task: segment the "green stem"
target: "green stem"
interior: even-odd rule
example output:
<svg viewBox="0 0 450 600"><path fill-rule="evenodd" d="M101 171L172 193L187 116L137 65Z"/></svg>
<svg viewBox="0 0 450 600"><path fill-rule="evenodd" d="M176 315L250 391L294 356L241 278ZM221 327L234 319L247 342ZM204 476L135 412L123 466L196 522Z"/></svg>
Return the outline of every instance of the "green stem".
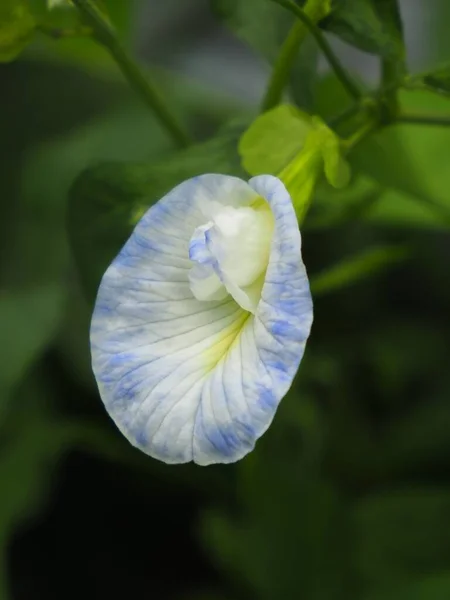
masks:
<svg viewBox="0 0 450 600"><path fill-rule="evenodd" d="M303 38L299 41L302 42L308 31L313 36L335 73L350 96L355 99L361 98L361 92L352 79L341 64L324 35L315 23L325 16L323 8L325 2L318 0L311 0L307 4L304 10L291 0L271 0L288 10L295 15L304 26ZM311 8L308 10L308 4L313 5L314 1L315 12ZM275 71L282 66L276 64ZM291 57L289 65L291 65L294 57ZM319 6L321 7L321 12L317 11Z"/></svg>
<svg viewBox="0 0 450 600"><path fill-rule="evenodd" d="M261 112L264 112L274 107L281 101L282 95L288 81L289 75L301 45L309 33L309 29L302 20L297 18L282 46L274 66L267 90L261 106ZM327 6L327 2L323 0L308 0L303 11L309 16L312 22L316 22L325 17L328 11Z"/></svg>
<svg viewBox="0 0 450 600"><path fill-rule="evenodd" d="M441 126L450 127L450 115L439 115L422 113L416 113L402 112L397 117L396 122L401 123L435 126Z"/></svg>
<svg viewBox="0 0 450 600"><path fill-rule="evenodd" d="M87 25L92 28L95 39L106 48L114 59L132 88L140 95L172 137L178 146L185 147L190 144L190 139L183 127L167 107L165 102L152 82L146 77L138 66L130 57L116 36L111 26L97 7L91 0L72 0L82 15Z"/></svg>
<svg viewBox="0 0 450 600"><path fill-rule="evenodd" d="M358 144L374 131L379 128L379 123L374 119L370 119L365 123L355 132L348 138L342 141L342 147L347 153L351 150Z"/></svg>
<svg viewBox="0 0 450 600"><path fill-rule="evenodd" d="M300 21L296 21L292 27L286 39L281 48L273 69L271 78L261 105L261 113L269 110L279 104L292 67L299 48L307 34L307 31L304 26Z"/></svg>
<svg viewBox="0 0 450 600"><path fill-rule="evenodd" d="M405 76L405 69L403 61L393 61L385 59L382 62L382 80L380 89L382 116L383 120L386 124L395 121L399 111L398 91ZM382 90L385 90L383 94Z"/></svg>

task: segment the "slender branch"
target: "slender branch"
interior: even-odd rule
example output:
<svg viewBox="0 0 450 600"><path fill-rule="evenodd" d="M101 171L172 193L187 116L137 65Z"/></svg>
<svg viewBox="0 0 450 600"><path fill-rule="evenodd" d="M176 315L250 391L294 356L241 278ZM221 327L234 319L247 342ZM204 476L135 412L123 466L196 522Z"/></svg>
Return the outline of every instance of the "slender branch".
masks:
<svg viewBox="0 0 450 600"><path fill-rule="evenodd" d="M111 26L100 11L91 0L72 0L82 15L87 25L92 28L95 39L107 49L118 65L130 85L140 95L172 137L179 147L187 147L190 143L190 139L183 127L167 107L165 102L152 82L146 77L138 66L130 57L116 36Z"/></svg>
<svg viewBox="0 0 450 600"><path fill-rule="evenodd" d="M282 46L274 66L270 80L264 97L261 104L261 112L264 112L276 106L280 101L290 73L291 69L299 48L305 37L306 30L300 21L296 21L292 27L285 41Z"/></svg>
<svg viewBox="0 0 450 600"><path fill-rule="evenodd" d="M384 57L381 63L381 84L380 88L387 90L381 99L380 112L380 116L385 124L394 121L399 110L398 91L398 86L392 84L404 79L407 72L403 27L401 14L399 6L399 0L390 0L389 6L392 18L396 26L398 35L400 39L400 45L394 55L388 58Z"/></svg>
<svg viewBox="0 0 450 600"><path fill-rule="evenodd" d="M313 36L335 73L350 96L355 99L361 98L361 92L351 77L347 73L345 69L341 64L327 40L315 22L307 13L291 0L271 0L293 13L303 24L307 30ZM320 20L320 17L315 20Z"/></svg>
<svg viewBox="0 0 450 600"><path fill-rule="evenodd" d="M421 113L417 113L401 112L397 117L396 122L401 123L435 126L441 126L450 127L450 115L441 115Z"/></svg>
<svg viewBox="0 0 450 600"><path fill-rule="evenodd" d="M301 45L310 31L301 20L297 18L282 46L274 66L269 84L261 106L261 112L264 112L274 107L280 102L284 90L288 81L289 75ZM304 9L313 21L321 20L327 13L327 9L324 0L308 0Z"/></svg>
<svg viewBox="0 0 450 600"><path fill-rule="evenodd" d="M351 150L358 144L377 129L380 125L376 119L370 119L365 123L358 129L348 138L342 141L342 147L347 153Z"/></svg>

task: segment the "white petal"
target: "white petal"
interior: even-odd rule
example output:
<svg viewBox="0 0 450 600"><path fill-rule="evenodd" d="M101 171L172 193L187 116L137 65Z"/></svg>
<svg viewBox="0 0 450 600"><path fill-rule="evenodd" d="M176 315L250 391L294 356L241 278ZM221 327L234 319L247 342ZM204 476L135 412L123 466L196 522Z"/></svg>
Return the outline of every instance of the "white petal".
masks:
<svg viewBox="0 0 450 600"><path fill-rule="evenodd" d="M290 385L302 356L312 319L312 308L308 282L300 253L300 237L294 211L289 196L280 181L270 176L260 176L247 183L230 176L205 175L184 182L148 211L102 279L92 321L91 333L92 363L102 399L115 422L131 443L150 455L168 463L195 462L203 465L219 462L233 462L247 454L270 423L280 400ZM188 273L192 263L189 258L189 241L196 227L204 223L209 203L218 202L239 206L249 205L257 194L265 197L271 205L276 221L270 259L261 299L253 315L239 307L231 297L221 301L205 302L194 298L189 285Z"/></svg>

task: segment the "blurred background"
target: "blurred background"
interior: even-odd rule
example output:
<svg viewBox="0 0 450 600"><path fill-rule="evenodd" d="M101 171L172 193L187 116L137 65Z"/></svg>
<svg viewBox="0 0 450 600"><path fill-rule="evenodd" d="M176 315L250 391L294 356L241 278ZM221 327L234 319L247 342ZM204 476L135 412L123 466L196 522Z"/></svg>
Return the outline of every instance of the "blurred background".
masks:
<svg viewBox="0 0 450 600"><path fill-rule="evenodd" d="M0 65L0 479L0 600L157 598L163 600L448 600L450 596L450 281L449 277L450 129L402 125L363 145L353 160L354 182L348 191L335 193L320 187L303 232L304 260L312 276L349 257L362 256L363 269L325 293L317 282L314 326L301 369L273 424L252 454L233 466L165 466L139 453L121 437L104 410L90 368L88 333L92 298L86 297L68 240L65 212L72 183L85 168L106 161L157 163L173 152L170 140L123 80L109 57L89 40L52 40L41 34L16 62ZM199 140L205 140L232 118L253 114L264 90L270 68L263 59L215 18L206 0L111 1L113 20L127 44L152 72L171 104ZM405 0L401 2L410 71L418 72L450 58L450 6L447 0ZM309 108L327 118L346 107L342 89L320 59ZM378 59L329 37L344 62L368 85L374 85L379 74ZM416 109L450 112L450 101L424 93L405 93L402 102Z"/></svg>

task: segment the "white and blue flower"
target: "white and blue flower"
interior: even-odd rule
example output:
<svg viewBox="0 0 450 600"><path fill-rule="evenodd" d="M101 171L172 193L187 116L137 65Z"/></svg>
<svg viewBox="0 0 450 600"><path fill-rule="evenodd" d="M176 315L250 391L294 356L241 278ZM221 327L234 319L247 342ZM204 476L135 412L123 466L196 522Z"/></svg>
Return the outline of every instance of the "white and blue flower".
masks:
<svg viewBox="0 0 450 600"><path fill-rule="evenodd" d="M290 196L280 179L267 175L257 176L247 182L231 176L207 174L183 182L147 211L119 254L104 274L99 290L91 325L92 364L102 399L113 420L131 443L149 455L168 463L194 462L201 465L236 462L253 449L256 441L269 427L280 401L289 389L302 357L312 322L312 302L307 275L301 256L301 240L297 220Z"/></svg>

